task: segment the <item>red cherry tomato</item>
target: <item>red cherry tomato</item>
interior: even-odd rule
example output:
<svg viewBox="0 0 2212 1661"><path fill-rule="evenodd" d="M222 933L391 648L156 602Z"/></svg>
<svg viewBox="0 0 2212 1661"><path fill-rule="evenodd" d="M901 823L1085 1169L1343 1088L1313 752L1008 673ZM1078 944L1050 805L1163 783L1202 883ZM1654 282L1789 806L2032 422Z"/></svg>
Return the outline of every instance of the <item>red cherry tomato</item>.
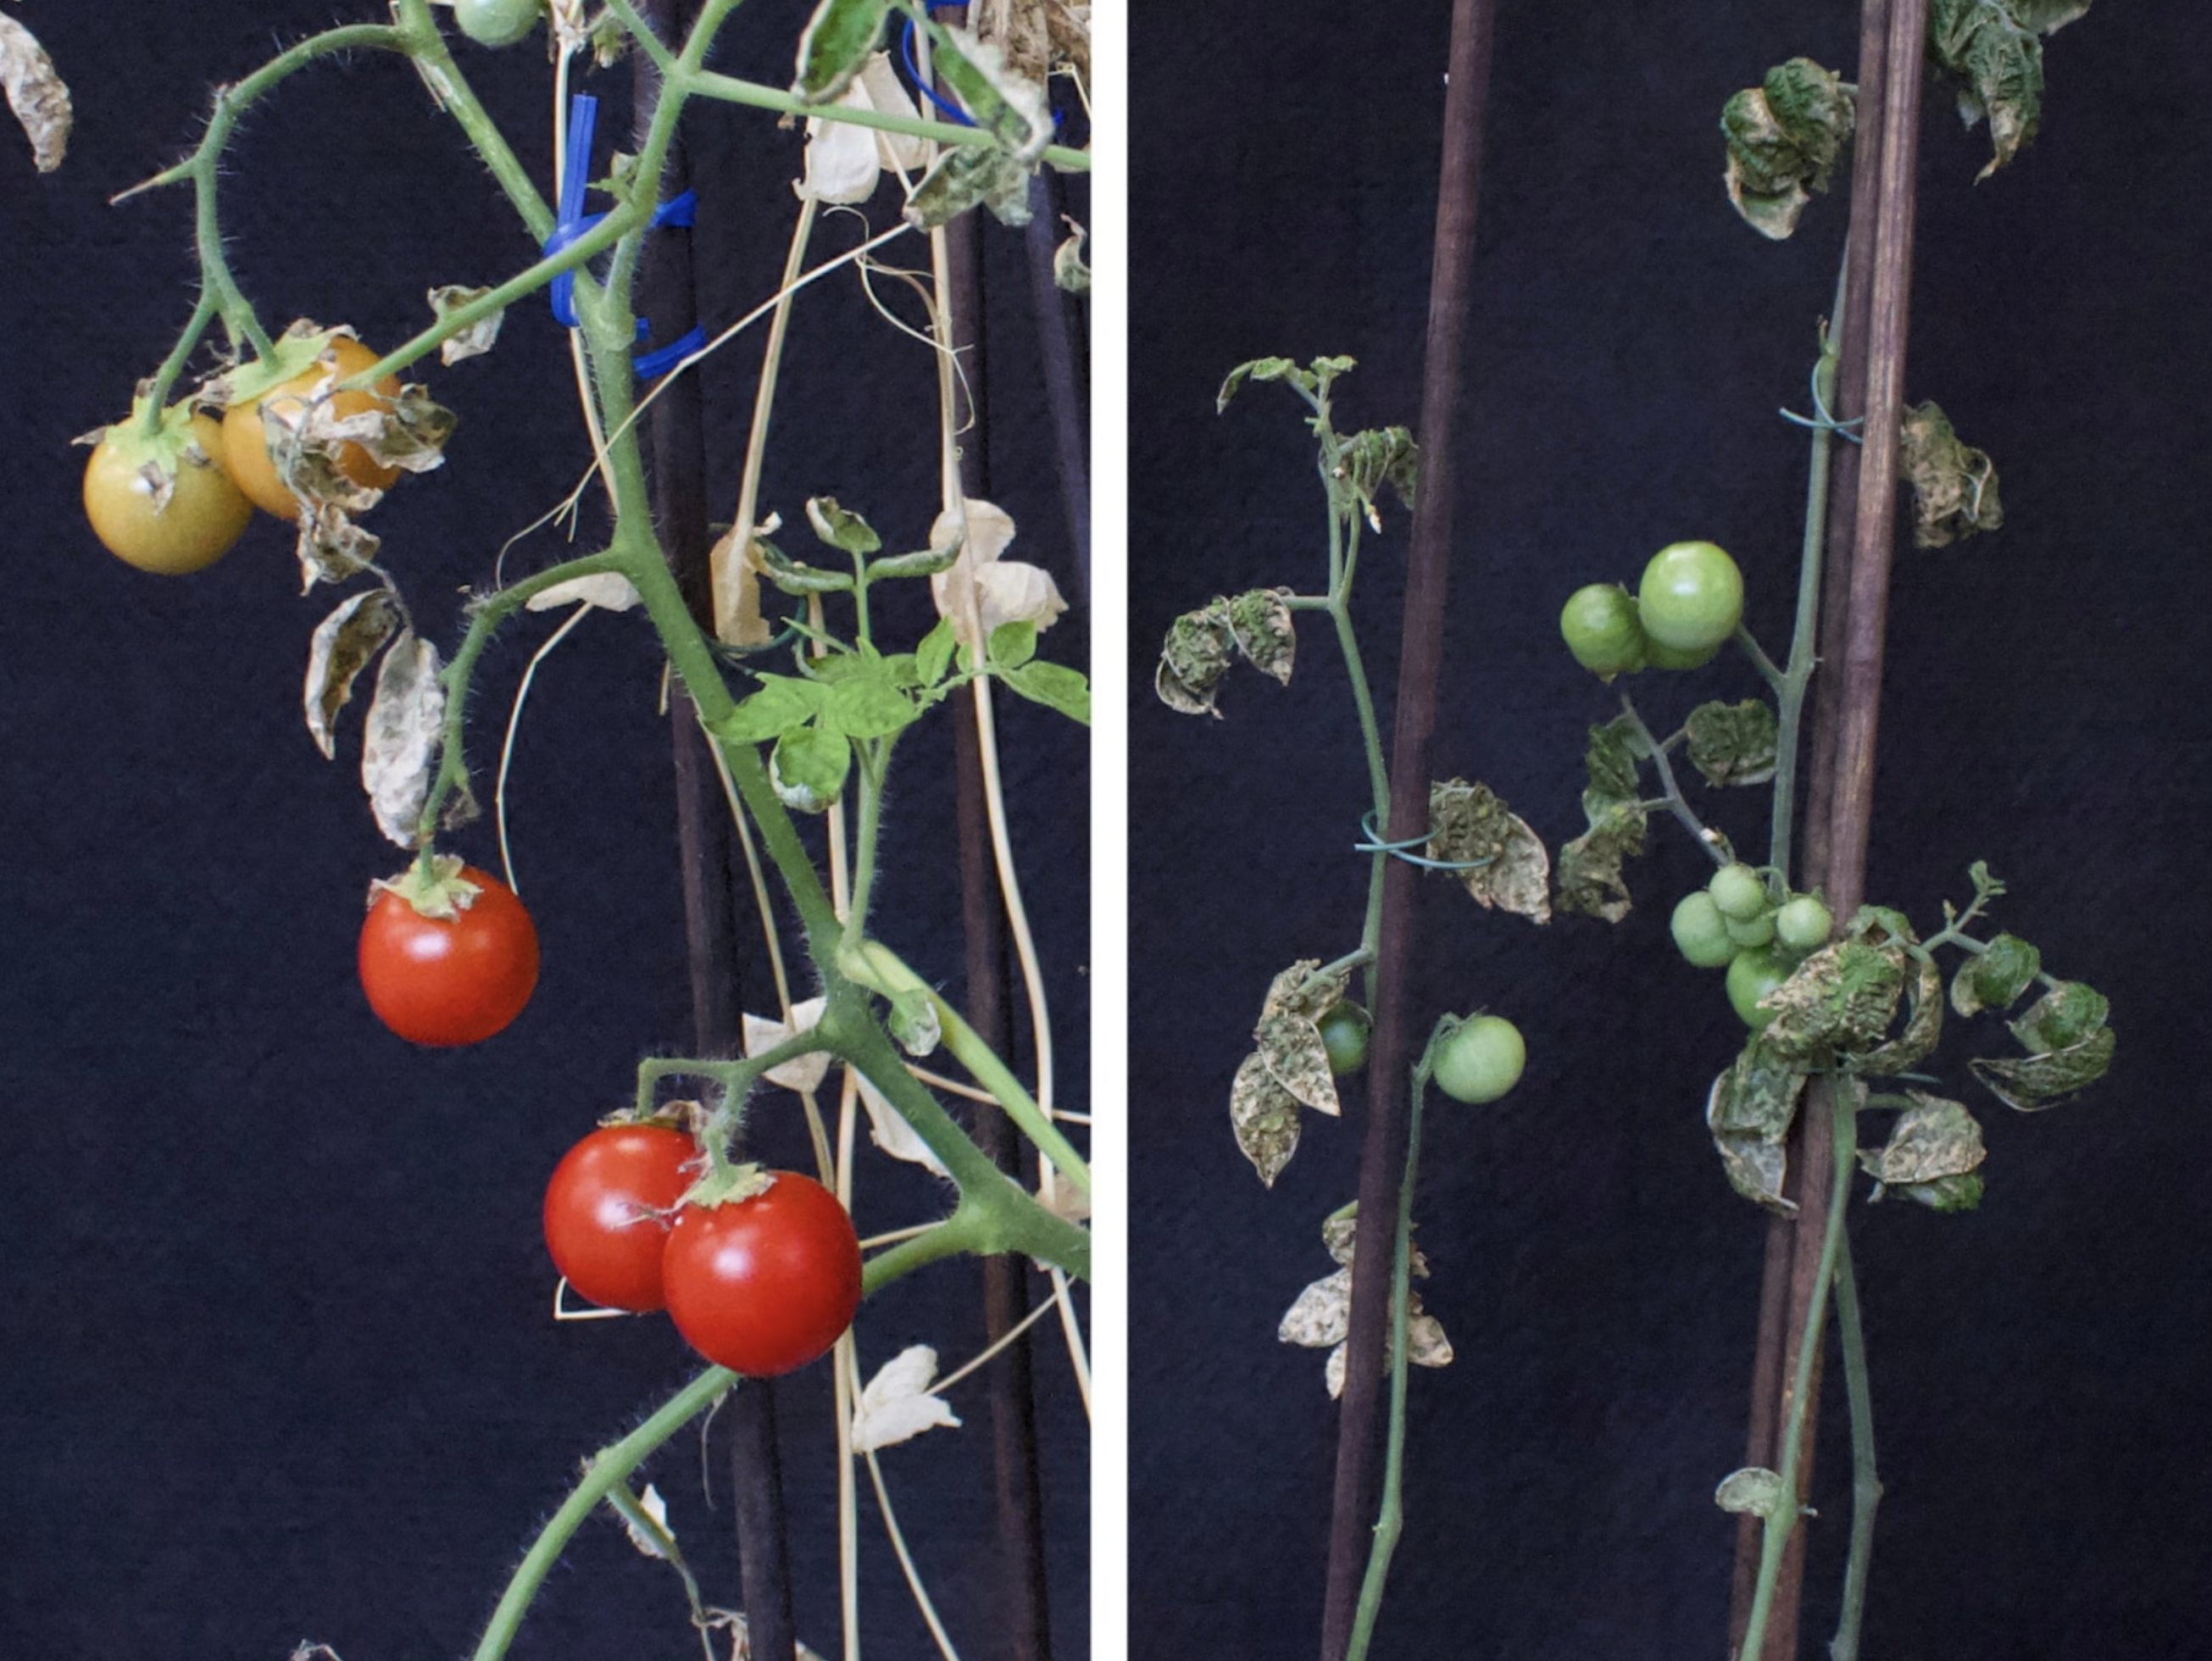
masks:
<svg viewBox="0 0 2212 1661"><path fill-rule="evenodd" d="M751 1197L709 1208L686 1208L679 1213L664 1256L663 1280L668 1311L684 1338L705 1358L747 1377L773 1377L793 1371L826 1353L853 1321L861 1294L862 1259L852 1220L833 1194L805 1175L775 1171L772 1186Z"/></svg>
<svg viewBox="0 0 2212 1661"><path fill-rule="evenodd" d="M689 1135L665 1125L629 1123L601 1127L582 1139L562 1159L547 1187L543 1212L545 1241L556 1268L581 1297L605 1307L642 1312L663 1309L662 1261L672 1224L669 1216L694 1177L687 1166L699 1152Z"/></svg>
<svg viewBox="0 0 2212 1661"><path fill-rule="evenodd" d="M359 977L374 1011L392 1031L418 1044L455 1047L480 1042L508 1026L526 1004L538 979L538 950L534 926L521 903L506 885L483 870L465 867L460 874L479 890L470 904L450 920L424 916L394 892L380 891L364 922L358 949Z"/></svg>

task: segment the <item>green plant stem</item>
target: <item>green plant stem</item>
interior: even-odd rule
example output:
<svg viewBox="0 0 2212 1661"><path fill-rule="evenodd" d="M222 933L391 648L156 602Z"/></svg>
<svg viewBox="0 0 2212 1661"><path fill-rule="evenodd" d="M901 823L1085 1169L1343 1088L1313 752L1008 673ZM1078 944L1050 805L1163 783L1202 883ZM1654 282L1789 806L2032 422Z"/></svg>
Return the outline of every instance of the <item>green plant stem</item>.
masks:
<svg viewBox="0 0 2212 1661"><path fill-rule="evenodd" d="M881 942L866 941L845 960L844 970L858 983L886 995L918 993L927 996L938 1017L945 1044L1030 1140L1051 1159L1057 1171L1087 1200L1091 1190L1088 1165L993 1049L975 1032L958 1010Z"/></svg>
<svg viewBox="0 0 2212 1661"><path fill-rule="evenodd" d="M1793 846L1802 720L1807 691L1815 667L1833 441L1833 431L1823 425L1812 429L1797 602L1788 664L1778 685L1778 745L1768 861L1788 887ZM1835 300L1812 382L1820 411L1833 409L1843 345L1844 290L1850 262L1847 245L1838 272Z"/></svg>
<svg viewBox="0 0 2212 1661"><path fill-rule="evenodd" d="M505 1656L535 1595L578 1528L643 1461L735 1384L738 1376L718 1366L703 1372L631 1433L594 1456L587 1463L583 1475L529 1549L508 1584L474 1652L472 1661L499 1661Z"/></svg>
<svg viewBox="0 0 2212 1661"><path fill-rule="evenodd" d="M439 818L450 795L466 783L464 739L467 700L475 666L499 625L535 594L572 578L629 569L619 551L610 550L562 563L520 580L492 594L473 610L462 643L441 676L447 691L439 770L428 791L418 822L417 842L427 857L434 842Z"/></svg>
<svg viewBox="0 0 2212 1661"><path fill-rule="evenodd" d="M816 117L934 141L949 146L988 148L997 142L991 134L981 129L842 106L809 104L794 94L719 73L700 72L684 76L684 91L704 97L798 117ZM1089 151L1048 145L1040 159L1060 172L1088 172L1091 167Z"/></svg>
<svg viewBox="0 0 2212 1661"><path fill-rule="evenodd" d="M1346 1661L1364 1661L1379 1613L1389 1567L1403 1526L1402 1475L1409 1348L1412 1208L1419 1159L1423 1110L1429 1078L1425 1050L1412 1082L1406 1164L1395 1226L1391 1315L1392 1342L1389 1412L1382 1496L1374 1542L1361 1586Z"/></svg>
<svg viewBox="0 0 2212 1661"><path fill-rule="evenodd" d="M1849 1403L1853 1462L1853 1511L1850 1544L1838 1624L1830 1646L1831 1661L1856 1661L1877 1509L1883 1491L1876 1467L1870 1385L1854 1265L1847 1231L1838 1246L1833 1286L1838 1334Z"/></svg>
<svg viewBox="0 0 2212 1661"><path fill-rule="evenodd" d="M1846 1080L1834 1080L1830 1084L1833 1183L1819 1267L1791 1380L1789 1415L1781 1456L1777 1514L1764 1518L1759 1574L1745 1635L1736 1654L1748 1661L1763 1655L1765 1630L1789 1540L1799 1520L1798 1473L1811 1396L1802 1385L1814 1378L1820 1345L1826 1331L1826 1301L1844 1244L1850 1183L1856 1160L1856 1092Z"/></svg>
<svg viewBox="0 0 2212 1661"><path fill-rule="evenodd" d="M1683 795L1663 745L1658 742L1643 721L1627 694L1622 693L1620 700L1623 711L1643 741L1662 782L1665 806L1718 867L1731 863L1723 839L1698 819Z"/></svg>
<svg viewBox="0 0 2212 1661"><path fill-rule="evenodd" d="M811 1028L789 1037L758 1054L734 1059L652 1057L639 1063L635 1107L639 1118L649 1117L654 1110L655 1085L662 1079L677 1076L706 1078L720 1085L732 1101L741 1105L745 1092L767 1072L787 1062L823 1052L824 1048ZM729 1129L733 1135L738 1127L733 1121Z"/></svg>
<svg viewBox="0 0 2212 1661"><path fill-rule="evenodd" d="M553 233L557 218L448 51L428 0L397 0L395 9L404 35L404 46L441 108L453 117L522 221L532 239L541 244Z"/></svg>
<svg viewBox="0 0 2212 1661"><path fill-rule="evenodd" d="M853 888L848 910L842 950L856 947L864 939L878 866L884 789L890 757L896 739L896 733L879 741L863 741L860 745L858 809L854 842Z"/></svg>
<svg viewBox="0 0 2212 1661"><path fill-rule="evenodd" d="M191 156L113 198L118 203L139 193L189 179L194 185L196 240L201 271L201 301L175 347L149 384L149 405L155 421L214 315L222 315L234 340L243 335L258 356L267 356L273 344L232 275L223 250L217 206L221 161L241 113L285 79L325 58L353 50L407 51L407 32L391 25L359 25L331 29L296 44L239 82L218 89L208 125Z"/></svg>

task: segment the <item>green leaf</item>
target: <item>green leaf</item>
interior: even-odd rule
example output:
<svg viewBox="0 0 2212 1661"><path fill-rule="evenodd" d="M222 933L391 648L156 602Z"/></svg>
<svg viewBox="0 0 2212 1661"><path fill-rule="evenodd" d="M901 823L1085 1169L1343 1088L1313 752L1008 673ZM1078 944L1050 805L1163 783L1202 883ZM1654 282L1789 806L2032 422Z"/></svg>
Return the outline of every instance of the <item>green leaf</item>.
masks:
<svg viewBox="0 0 2212 1661"><path fill-rule="evenodd" d="M818 593L851 591L854 582L850 572L836 572L816 568L792 560L773 545L757 537L753 543L763 575L775 586L786 593L799 596Z"/></svg>
<svg viewBox="0 0 2212 1661"><path fill-rule="evenodd" d="M2106 1021L2109 1002L2094 989L2077 983L2061 983L2010 1027L2029 1054L2022 1060L1974 1058L1968 1064L1978 1078L2006 1104L2020 1111L2037 1111L2055 1104L2101 1078L2109 1068L2117 1041Z"/></svg>
<svg viewBox="0 0 2212 1661"><path fill-rule="evenodd" d="M801 812L825 812L842 792L850 769L851 748L843 733L806 727L783 733L770 755L769 776L776 794L787 806Z"/></svg>
<svg viewBox="0 0 2212 1661"><path fill-rule="evenodd" d="M1171 624L1164 642L1155 682L1157 695L1170 708L1185 714L1220 715L1216 705L1217 688L1234 662L1234 640L1227 600L1217 599L1206 606L1183 614Z"/></svg>
<svg viewBox="0 0 2212 1661"><path fill-rule="evenodd" d="M1650 753L1635 722L1625 715L1589 729L1584 759L1589 782L1583 796L1587 812L1594 802L1607 804L1633 803L1642 799L1638 764Z"/></svg>
<svg viewBox="0 0 2212 1661"><path fill-rule="evenodd" d="M1540 924L1550 921L1550 857L1540 837L1486 785L1455 779L1431 784L1430 800L1431 835L1424 853L1430 859L1471 867L1455 872L1472 897L1486 909L1502 909Z"/></svg>
<svg viewBox="0 0 2212 1661"><path fill-rule="evenodd" d="M1888 1189L1946 1214L1978 1209L1984 1192L1984 1179L1978 1171L1939 1178L1930 1182L1899 1185Z"/></svg>
<svg viewBox="0 0 2212 1661"><path fill-rule="evenodd" d="M888 0L822 0L808 21L799 42L794 93L805 103L826 103L836 100L864 67L881 36L890 8Z"/></svg>
<svg viewBox="0 0 2212 1661"><path fill-rule="evenodd" d="M916 229L926 231L943 227L978 205L987 208L1000 223L1015 228L1025 226L1030 219L1030 167L999 149L972 145L949 147L911 192L903 211L908 222Z"/></svg>
<svg viewBox="0 0 2212 1661"><path fill-rule="evenodd" d="M986 654L994 669L1000 671L1018 668L1031 660L1036 655L1037 631L1035 624L1026 621L1014 621L1001 624L991 631Z"/></svg>
<svg viewBox="0 0 2212 1661"><path fill-rule="evenodd" d="M1983 952L1965 961L1954 973L1950 993L1952 1006L1961 1016L1969 1018L1985 1008L2002 1011L2008 1007L2039 976L2041 964L2039 951L2031 944L2007 933L1992 938Z"/></svg>
<svg viewBox="0 0 2212 1661"><path fill-rule="evenodd" d="M860 514L842 508L835 498L824 496L807 499L805 509L809 523L819 540L851 555L866 557L879 551L883 544L879 536Z"/></svg>
<svg viewBox="0 0 2212 1661"><path fill-rule="evenodd" d="M1904 1031L1875 1049L1850 1057L1855 1071L1867 1076L1893 1076L1916 1065L1935 1049L1942 1031L1943 1003L1942 974L1930 956L1925 953L1906 952L1905 960L1909 978L1906 988L1910 1012Z"/></svg>
<svg viewBox="0 0 2212 1661"><path fill-rule="evenodd" d="M1731 1473L1716 1488L1715 1502L1723 1511L1736 1514L1753 1514L1767 1519L1779 1515L1784 1507L1784 1484L1776 1472L1764 1468L1746 1468Z"/></svg>
<svg viewBox="0 0 2212 1661"><path fill-rule="evenodd" d="M706 723L717 738L737 742L757 743L773 740L809 723L821 711L828 689L815 681L771 674L762 674L760 690L739 703L727 716Z"/></svg>
<svg viewBox="0 0 2212 1661"><path fill-rule="evenodd" d="M2039 126L2045 82L2040 34L2051 33L2087 13L2087 0L1931 0L1927 48L1935 65L1958 82L1958 104L1962 120L1971 129L1986 116L1990 125L1993 157L1978 177L1984 179L2010 161L2033 137Z"/></svg>
<svg viewBox="0 0 2212 1661"><path fill-rule="evenodd" d="M1231 1084L1231 1119L1238 1147L1269 1188L1295 1153L1303 1127L1299 1103L1271 1075L1261 1056L1256 1052L1244 1058Z"/></svg>
<svg viewBox="0 0 2212 1661"><path fill-rule="evenodd" d="M1310 378L1290 359L1278 356L1253 360L1235 367L1227 374L1217 395L1217 413L1223 411L1247 380L1270 381L1289 379L1310 384Z"/></svg>
<svg viewBox="0 0 2212 1661"><path fill-rule="evenodd" d="M1945 1178L1966 1175L1980 1166L1987 1155L1981 1129L1964 1104L1916 1091L1906 1092L1911 1105L1898 1116L1886 1145L1877 1149L1860 1149L1858 1158L1862 1169L1881 1187L1898 1188L1937 1183ZM1879 1187L1874 1197L1882 1197Z"/></svg>
<svg viewBox="0 0 2212 1661"><path fill-rule="evenodd" d="M1296 654L1296 637L1293 616L1285 601L1285 590L1258 589L1237 595L1227 602L1227 618L1231 637L1238 650L1253 666L1287 686L1291 678Z"/></svg>
<svg viewBox="0 0 2212 1661"><path fill-rule="evenodd" d="M1978 532L2001 529L2003 519L1996 468L1987 453L1960 442L1941 407L1931 401L1905 411L1900 430L1901 466L1915 493L1915 545L1923 548L1941 547Z"/></svg>
<svg viewBox="0 0 2212 1661"><path fill-rule="evenodd" d="M1735 1062L1717 1078L1709 1092L1705 1119L1729 1181L1738 1194L1780 1215L1794 1216L1797 1207L1782 1193L1787 1171L1786 1144L1808 1079L1803 1068L1778 1055L1761 1035L1753 1034Z"/></svg>
<svg viewBox="0 0 2212 1661"><path fill-rule="evenodd" d="M920 717L922 709L896 686L894 673L887 661L869 666L869 673L846 676L829 686L818 721L822 728L857 739L880 739L899 733Z"/></svg>
<svg viewBox="0 0 2212 1661"><path fill-rule="evenodd" d="M1762 1007L1778 1012L1763 1035L1776 1054L1816 1066L1836 1056L1871 1048L1881 1040L1897 1009L1905 983L1905 954L1901 948L1879 949L1846 939L1813 952L1783 984L1762 1000Z"/></svg>
<svg viewBox="0 0 2212 1661"><path fill-rule="evenodd" d="M1090 725L1091 699L1088 680L1079 670L1040 660L999 674L998 678L1020 696L1054 709L1083 725Z"/></svg>
<svg viewBox="0 0 2212 1661"><path fill-rule="evenodd" d="M1419 455L1418 447L1407 428L1396 426L1381 429L1359 432L1340 441L1337 476L1353 490L1365 508L1370 521L1380 527L1374 508L1375 499L1386 484L1409 512L1414 508L1417 491Z"/></svg>
<svg viewBox="0 0 2212 1661"><path fill-rule="evenodd" d="M1561 914L1583 913L1618 923L1633 906L1622 874L1623 861L1644 851L1647 815L1639 808L1631 805L1611 806L1593 816L1589 830L1561 848L1557 865L1556 908Z"/></svg>
<svg viewBox="0 0 2212 1661"><path fill-rule="evenodd" d="M916 672L921 684L927 687L935 687L944 680L950 669L958 639L951 618L943 617L918 645L915 654Z"/></svg>
<svg viewBox="0 0 2212 1661"><path fill-rule="evenodd" d="M1693 709L1686 723L1688 757L1708 782L1715 787L1762 784L1772 780L1776 770L1778 739L1777 715L1764 700L1753 699L1730 705L1714 700Z"/></svg>
<svg viewBox="0 0 2212 1661"><path fill-rule="evenodd" d="M925 13L916 18L931 37L931 67L956 92L977 125L993 135L1009 158L1025 167L1041 155L1051 139L1052 125L1045 92L1038 83L1010 67L998 45L981 40L966 30L948 27Z"/></svg>
<svg viewBox="0 0 2212 1661"><path fill-rule="evenodd" d="M1838 75L1800 57L1769 70L1760 87L1738 92L1725 105L1720 124L1728 148L1724 182L1729 198L1747 224L1771 240L1790 236L1812 194L1825 191L1842 148L1854 131L1855 100Z"/></svg>
<svg viewBox="0 0 2212 1661"><path fill-rule="evenodd" d="M963 539L957 536L950 545L941 548L932 548L873 560L866 568L870 581L890 578L911 578L933 575L949 569L957 561Z"/></svg>

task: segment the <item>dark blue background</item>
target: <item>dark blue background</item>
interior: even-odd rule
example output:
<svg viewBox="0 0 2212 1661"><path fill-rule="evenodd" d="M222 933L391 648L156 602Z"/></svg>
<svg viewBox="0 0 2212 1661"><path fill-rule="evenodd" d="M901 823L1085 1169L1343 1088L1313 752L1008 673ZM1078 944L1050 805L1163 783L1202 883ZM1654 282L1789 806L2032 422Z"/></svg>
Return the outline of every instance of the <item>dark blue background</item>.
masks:
<svg viewBox="0 0 2212 1661"><path fill-rule="evenodd" d="M106 203L195 140L207 92L317 27L381 15L377 7L222 3L177 7L22 6L75 88L79 130L64 170L41 179L13 137L0 142L6 606L0 618L0 1656L283 1657L304 1636L356 1660L465 1654L518 1556L591 1452L672 1392L698 1366L662 1319L556 1326L537 1208L551 1165L598 1116L627 1101L640 1056L686 1052L690 1020L658 648L637 617L593 618L539 672L514 764L511 810L518 872L543 938L544 975L532 1006L505 1035L465 1052L413 1050L377 1025L356 987L352 957L366 884L404 862L377 835L356 784L357 709L334 766L315 756L298 714L307 636L335 595L301 598L289 534L264 520L204 575L159 581L109 559L82 525L73 435L118 419L191 307L189 195ZM234 270L273 330L302 313L391 344L423 326L432 284L495 283L534 258L503 202L403 62L369 58L300 76L248 116L227 167L224 223ZM587 463L565 346L540 302L516 309L494 356L423 375L463 419L446 468L398 489L372 521L424 625L450 650L463 585L486 585L500 543L568 491ZM796 525L806 494L836 494L896 538L922 535L936 507L934 380L927 350L887 332L847 276L800 300L763 502ZM1064 724L1024 705L1002 716L1018 847L1056 997L1065 1104L1085 1096L1084 747ZM994 1654L988 1406L975 1383L953 1393L969 1427L888 1452L887 1475L925 1576L965 1653ZM772 291L787 240L799 139L756 112L700 110L705 319L721 326ZM525 1658L694 1653L676 1580L601 1519L586 1526L513 1652ZM956 983L961 967L944 722L903 746L879 899L886 934L927 972ZM1042 434L1018 240L990 235L1000 344L991 376L1005 420L995 490L1025 531L1018 550L1075 589ZM824 1654L837 1643L830 1374L818 1366L781 1386L800 1634ZM1086 1624L1087 1451L1068 1366L1048 1324L1039 1352L1056 1632L1075 1654ZM913 1342L933 1342L949 1370L981 1347L974 1265L937 1268L884 1295L861 1323L866 1371ZM738 1602L720 1438L706 1462L720 1512L701 1497L699 1440L687 1433L649 1468L712 1601ZM502 56L456 47L545 189L550 83L538 43ZM730 513L763 336L752 332L706 370L717 512ZM863 1482L864 1621L872 1656L930 1655ZM486 656L471 740L486 800L513 685L550 619L510 627ZM801 9L744 12L717 64L781 85ZM863 1233L927 1218L941 1202L929 1180L867 1159L858 1198ZM783 1163L807 1158L794 1098L774 1095L754 1115L762 1151ZM599 167L628 133L629 66L579 82L606 95ZM478 864L497 859L488 821L457 840ZM1050 641L1054 656L1083 660L1080 615ZM510 571L560 557L542 535L510 556ZM746 1005L769 1010L774 992L754 961ZM858 240L831 221L817 248Z"/></svg>
<svg viewBox="0 0 2212 1661"><path fill-rule="evenodd" d="M2208 1303L2202 975L2208 767L2205 177L2212 139L2196 89L2212 25L2202 10L2103 5L2050 43L2045 131L2012 168L1975 186L1988 145L1928 93L1908 397L1936 399L2002 469L2008 527L1953 550L1899 556L1869 889L1931 926L1979 857L2014 885L1996 917L2112 997L2118 1060L2091 1097L2029 1121L1964 1082L1963 1037L1942 1053L1990 1143L1983 1209L1948 1219L1897 1203L1861 1212L1856 1231L1885 1482L1863 1652L1896 1661L2208 1654ZM1229 1135L1227 1089L1271 975L1355 943L1367 868L1351 851L1366 789L1330 631L1307 618L1292 686L1233 674L1218 723L1171 715L1149 695L1153 651L1170 618L1219 593L1322 581L1322 504L1295 399L1262 386L1213 415L1222 372L1257 355L1352 354L1339 424L1410 423L1417 412L1448 6L1228 4L1137 9L1132 459L1133 1143L1132 1618L1146 1654L1273 1661L1316 1646L1335 1431L1318 1354L1278 1345L1274 1325L1303 1286L1329 1271L1317 1225L1352 1194L1363 1113L1307 1121L1305 1147L1266 1193ZM1742 1037L1717 983L1672 952L1667 910L1707 868L1672 824L1656 821L1624 924L1501 919L1437 879L1411 1003L1419 1018L1486 1005L1521 1024L1532 1056L1521 1088L1494 1109L1431 1111L1417 1215L1455 1365L1412 1378L1406 1526L1376 1651L1396 1658L1670 1658L1723 1652L1734 1527L1710 1496L1741 1457L1765 1218L1727 1189L1701 1123L1706 1086ZM1792 54L1854 70L1855 5L1717 3L1499 6L1436 771L1487 780L1556 846L1579 831L1582 736L1614 703L1560 648L1555 618L1575 587L1633 577L1663 543L1709 536L1744 564L1753 630L1778 651L1792 605L1807 444L1775 410L1799 406L1841 246L1846 195L1820 199L1794 242L1771 246L1738 222L1720 191L1722 102ZM1804 1652L1826 1652L1849 1508L1840 1392L1823 1418ZM1366 552L1358 604L1388 723L1406 517ZM1732 660L1692 678L1641 677L1632 690L1655 722L1759 686ZM1713 806L1741 845L1764 846L1763 792Z"/></svg>

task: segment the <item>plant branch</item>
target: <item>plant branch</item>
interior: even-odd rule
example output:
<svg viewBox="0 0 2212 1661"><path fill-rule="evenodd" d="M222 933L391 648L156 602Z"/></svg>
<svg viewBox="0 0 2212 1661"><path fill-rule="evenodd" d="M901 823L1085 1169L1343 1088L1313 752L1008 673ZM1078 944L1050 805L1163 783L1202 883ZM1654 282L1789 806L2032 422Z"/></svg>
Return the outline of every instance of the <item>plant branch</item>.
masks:
<svg viewBox="0 0 2212 1661"><path fill-rule="evenodd" d="M1838 1335L1849 1402L1854 1474L1850 1541L1838 1629L1830 1646L1831 1661L1856 1661L1877 1507L1883 1491L1876 1467L1870 1384L1854 1264L1847 1231L1838 1247L1833 1285Z"/></svg>

